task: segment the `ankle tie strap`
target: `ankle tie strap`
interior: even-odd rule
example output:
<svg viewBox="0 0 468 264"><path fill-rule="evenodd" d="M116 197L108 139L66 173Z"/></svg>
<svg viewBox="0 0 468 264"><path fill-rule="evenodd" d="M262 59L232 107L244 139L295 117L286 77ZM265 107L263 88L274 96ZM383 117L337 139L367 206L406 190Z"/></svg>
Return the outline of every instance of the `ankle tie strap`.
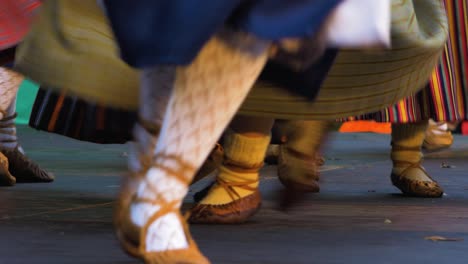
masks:
<svg viewBox="0 0 468 264"><path fill-rule="evenodd" d="M392 151L416 151L420 152L422 146L415 146L411 147L398 145L391 141Z"/></svg>
<svg viewBox="0 0 468 264"><path fill-rule="evenodd" d="M258 188L252 187L250 185L258 183L258 179L254 180L247 180L235 182L231 181L226 181L220 178L221 177L216 177L216 184L223 188L227 193L233 201L234 201L241 198L240 194L233 188L238 188L250 191L256 191L257 189ZM226 170L226 168L222 166L221 165L220 171Z"/></svg>
<svg viewBox="0 0 468 264"><path fill-rule="evenodd" d="M2 120L1 118L0 121L0 128L13 127L14 127L14 123L8 124L3 124L1 123L7 122L13 120L17 117L17 113L16 112L12 115L11 116L7 116L8 113L3 110L0 110L0 112L3 116Z"/></svg>
<svg viewBox="0 0 468 264"><path fill-rule="evenodd" d="M13 122L8 122L13 120L17 117L17 113L14 113L14 114L10 116L6 116L7 112L3 111L5 110L0 110L0 113L2 113L4 117L5 118L0 119L0 129L11 128L15 128L15 123ZM3 134L7 134L13 136L15 136L10 139L4 139L0 140L0 143L17 143L16 132L15 130L10 130L12 131L4 131L0 132Z"/></svg>

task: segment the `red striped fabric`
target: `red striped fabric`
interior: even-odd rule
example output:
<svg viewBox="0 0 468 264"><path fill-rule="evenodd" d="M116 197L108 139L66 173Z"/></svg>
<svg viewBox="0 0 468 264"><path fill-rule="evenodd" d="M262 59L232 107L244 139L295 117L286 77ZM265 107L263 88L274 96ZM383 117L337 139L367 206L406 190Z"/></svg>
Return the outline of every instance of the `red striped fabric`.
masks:
<svg viewBox="0 0 468 264"><path fill-rule="evenodd" d="M35 0L0 0L0 51L11 47L19 43L27 32L30 24L37 9L40 5L41 1Z"/></svg>
<svg viewBox="0 0 468 264"><path fill-rule="evenodd" d="M431 118L437 121L455 121L467 119L468 105L468 6L468 0L444 0L448 16L450 29L448 41L438 67L434 71L431 76L427 87L417 94L399 102L395 105L378 112L350 118L345 120L367 120L372 119L381 122L389 122L398 123L415 122Z"/></svg>

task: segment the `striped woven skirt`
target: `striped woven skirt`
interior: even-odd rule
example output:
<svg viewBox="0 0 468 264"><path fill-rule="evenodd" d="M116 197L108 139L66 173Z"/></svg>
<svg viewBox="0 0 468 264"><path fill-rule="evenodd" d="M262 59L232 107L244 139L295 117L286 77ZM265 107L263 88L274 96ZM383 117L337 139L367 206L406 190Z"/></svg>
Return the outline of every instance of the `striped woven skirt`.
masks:
<svg viewBox="0 0 468 264"><path fill-rule="evenodd" d="M381 122L386 122L401 123L422 121L431 118L437 121L458 121L467 119L468 103L468 4L466 0L444 0L447 12L449 24L449 37L443 55L437 68L433 71L428 84L422 91L401 101L396 104L381 111L349 118L345 120L367 120L371 119Z"/></svg>
<svg viewBox="0 0 468 264"><path fill-rule="evenodd" d="M94 25L92 33L98 28L104 33L90 36L91 41L83 43L83 48L89 51L89 43L97 43L96 48L91 55L80 51L78 55L66 51L54 38L40 39L51 32L47 27L46 19L38 24L40 29L25 44L18 63L19 68L40 82L50 82L51 87L69 87L65 90L53 91L41 88L33 108L30 125L35 128L72 137L77 139L101 143L119 143L129 140L131 128L136 119L136 113L131 111L136 105L137 76L116 58L112 56L116 51L111 38L104 38L109 30L106 24L95 22L102 20L98 8L91 6L79 6ZM327 81L315 103L299 97L290 95L266 83L257 83L241 109L240 113L281 118L297 118L320 119L343 117L347 114L365 113L367 109L375 110L384 107L385 102L397 102L392 98L402 98L406 90L397 86L398 83L418 83L418 80L426 80L432 68L425 75L409 69L420 69L431 65L431 60L425 60L430 55L437 59L437 45L442 46L446 39L442 36L428 40L426 44L413 41L404 42L405 37L409 35L402 29L394 35L395 45L400 45L397 51L380 55L368 54L357 54L351 51L341 53ZM100 104L88 103L80 98L97 98L92 94L77 96L83 91L83 87L90 91L97 91L103 88L109 89L106 94L121 94L112 98L102 98L102 104L121 106L119 108L105 108ZM406 25L405 20L393 17L394 28L399 29ZM427 17L429 22L440 22L442 18L435 12L432 17ZM49 48L54 47L54 56L51 63L47 63ZM427 49L419 55L417 60L403 60L414 57L415 52L421 52L422 48ZM71 37L75 47L80 47L80 38ZM112 101L108 99L123 99L131 102ZM400 7L399 1L394 0L395 9ZM429 30L432 24L424 23L425 27ZM44 47L42 45L49 41L55 41ZM34 38L38 39L37 45L30 45L35 42ZM66 67L55 66L65 65L64 61L69 62ZM75 16L63 16L69 20ZM76 11L81 9L75 8L69 10ZM102 57L103 63L97 63ZM434 1L429 5L433 5L438 1ZM404 12L394 12L400 15ZM96 67L100 65L107 67Z"/></svg>
<svg viewBox="0 0 468 264"><path fill-rule="evenodd" d="M58 134L79 140L103 144L115 144L124 143L132 139L131 132L137 117L136 112L121 110L103 106L80 99L78 97L68 96L63 92L62 93L41 87L38 92L33 107L29 122L30 126L36 129Z"/></svg>
<svg viewBox="0 0 468 264"><path fill-rule="evenodd" d="M67 96L63 93L54 92L47 89L40 88L33 107L29 123L31 127L41 130L66 136L80 140L98 143L125 143L131 139L131 131L136 118L136 113L114 109L91 103L75 97ZM15 57L16 45L21 41L28 31L37 9L40 5L42 1L34 0L1 0L0 5L0 66L8 66L12 64Z"/></svg>
<svg viewBox="0 0 468 264"><path fill-rule="evenodd" d="M426 84L427 80L438 61L446 40L448 28L445 10L440 0L409 1L403 0L392 0L392 49L374 53L363 52L358 50L342 50L338 55L315 101L289 93L273 84L260 81L256 84L239 111L244 114L286 119L322 119L330 120L372 112L391 105L421 89ZM60 1L60 5L53 5L56 1L45 1L37 21L16 54L15 69L42 85L64 91L68 94L121 109L136 110L138 106L138 73L121 61L111 31L102 12L94 0L72 1ZM57 29L62 34L55 34Z"/></svg>

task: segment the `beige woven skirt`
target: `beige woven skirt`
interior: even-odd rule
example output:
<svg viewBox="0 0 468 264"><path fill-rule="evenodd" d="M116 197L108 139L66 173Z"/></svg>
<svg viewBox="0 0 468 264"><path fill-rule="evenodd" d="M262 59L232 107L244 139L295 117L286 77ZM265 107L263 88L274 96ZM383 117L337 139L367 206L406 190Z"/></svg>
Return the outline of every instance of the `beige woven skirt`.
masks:
<svg viewBox="0 0 468 264"><path fill-rule="evenodd" d="M440 0L392 0L392 50L373 52L345 50L340 52L316 100L312 102L266 83L257 82L239 112L246 114L288 119L333 119L375 111L390 105L422 88L426 83L437 62L446 41L448 27L444 7ZM55 87L86 99L129 110L136 109L138 105L138 72L125 65L119 58L112 34L103 14L94 0L69 1L49 0L44 5L38 21L17 51L16 69L32 79L48 87Z"/></svg>

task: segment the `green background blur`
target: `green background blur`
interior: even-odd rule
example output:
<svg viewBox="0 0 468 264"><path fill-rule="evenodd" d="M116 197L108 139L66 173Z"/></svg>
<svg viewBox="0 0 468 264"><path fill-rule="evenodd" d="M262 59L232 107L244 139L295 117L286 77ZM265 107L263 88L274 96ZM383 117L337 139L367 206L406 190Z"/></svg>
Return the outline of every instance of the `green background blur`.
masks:
<svg viewBox="0 0 468 264"><path fill-rule="evenodd" d="M17 124L27 124L30 116L33 103L37 94L38 89L38 85L26 79L21 85L19 91L17 101L17 108L16 110L18 114L16 121Z"/></svg>

